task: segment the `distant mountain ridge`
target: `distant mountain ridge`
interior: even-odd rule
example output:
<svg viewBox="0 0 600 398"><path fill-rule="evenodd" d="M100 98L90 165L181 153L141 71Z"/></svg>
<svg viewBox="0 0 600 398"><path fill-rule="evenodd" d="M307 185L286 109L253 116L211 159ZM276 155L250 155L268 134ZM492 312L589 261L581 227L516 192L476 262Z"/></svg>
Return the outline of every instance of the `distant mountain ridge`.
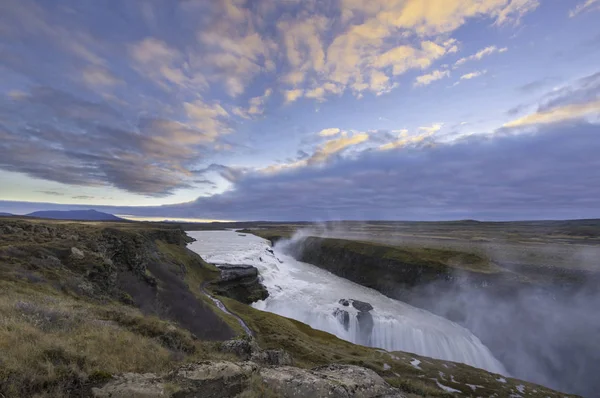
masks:
<svg viewBox="0 0 600 398"><path fill-rule="evenodd" d="M7 216L13 216L13 214L4 212L0 212L0 217Z"/></svg>
<svg viewBox="0 0 600 398"><path fill-rule="evenodd" d="M97 221L125 221L124 219L108 213L105 213L90 209L91 210L81 210L59 211L55 210L43 211L38 211L27 214L27 216L34 217L51 219L74 220Z"/></svg>

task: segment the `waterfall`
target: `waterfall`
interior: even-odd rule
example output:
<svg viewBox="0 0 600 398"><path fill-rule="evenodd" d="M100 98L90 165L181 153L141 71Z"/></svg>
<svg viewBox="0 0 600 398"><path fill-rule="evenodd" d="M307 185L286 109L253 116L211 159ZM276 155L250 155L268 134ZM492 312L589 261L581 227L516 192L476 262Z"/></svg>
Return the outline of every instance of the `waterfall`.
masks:
<svg viewBox="0 0 600 398"><path fill-rule="evenodd" d="M270 293L268 299L252 304L255 308L295 319L313 327L333 334L342 339L358 344L380 348L390 351L403 351L445 360L460 362L493 372L508 375L503 365L498 361L476 336L462 326L441 317L385 296L378 292L334 275L315 266L298 261L284 253L278 244L271 253L268 241L250 234L242 236L233 231L197 231L187 233L197 240L188 246L209 263L224 264L249 264L257 267L263 283Z"/></svg>

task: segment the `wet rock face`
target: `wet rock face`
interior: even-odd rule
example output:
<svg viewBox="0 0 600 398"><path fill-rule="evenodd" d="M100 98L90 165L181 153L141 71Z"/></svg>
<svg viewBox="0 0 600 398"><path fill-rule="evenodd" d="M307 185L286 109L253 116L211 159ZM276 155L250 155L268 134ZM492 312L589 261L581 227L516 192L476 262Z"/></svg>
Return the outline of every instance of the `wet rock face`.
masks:
<svg viewBox="0 0 600 398"><path fill-rule="evenodd" d="M352 303L353 307L362 312L367 312L373 310L373 308L371 304L364 302L356 300L352 300Z"/></svg>
<svg viewBox="0 0 600 398"><path fill-rule="evenodd" d="M374 325L373 318L370 312L374 308L371 304L357 300L351 299L341 299L337 302L346 308L351 306L357 310L356 319L357 319L360 336L360 341L364 344L368 344L372 331ZM342 308L336 308L332 314L337 318L347 331L349 330L350 317L350 313Z"/></svg>
<svg viewBox="0 0 600 398"><path fill-rule="evenodd" d="M349 329L350 316L348 312L349 311L343 310L338 308L334 310L333 314L340 322L344 327L346 331Z"/></svg>
<svg viewBox="0 0 600 398"><path fill-rule="evenodd" d="M231 265L225 264L218 266L221 271L221 277L219 281L212 283L212 285L215 289L215 293L232 298L243 303L248 304L268 298L268 291L259 280L258 271L256 267L249 265Z"/></svg>
<svg viewBox="0 0 600 398"><path fill-rule="evenodd" d="M253 362L204 361L183 366L165 375L145 374L125 374L117 376L102 387L92 388L92 396L98 398L153 397L194 397L217 398L232 397L252 389L251 381L257 379L276 396L287 398L305 398L322 397L345 398L406 397L388 384L372 370L356 366L335 364L308 370L289 366L273 367L263 367Z"/></svg>
<svg viewBox="0 0 600 398"><path fill-rule="evenodd" d="M342 305L347 307L351 305L356 309L359 311L363 312L367 312L373 310L373 308L371 304L357 300L353 299L341 299L337 302Z"/></svg>

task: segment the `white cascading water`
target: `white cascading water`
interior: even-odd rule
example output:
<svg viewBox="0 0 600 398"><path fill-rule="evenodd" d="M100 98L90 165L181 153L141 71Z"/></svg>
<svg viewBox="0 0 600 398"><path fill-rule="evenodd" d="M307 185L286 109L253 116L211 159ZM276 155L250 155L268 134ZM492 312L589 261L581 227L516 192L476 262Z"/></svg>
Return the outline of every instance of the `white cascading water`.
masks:
<svg viewBox="0 0 600 398"><path fill-rule="evenodd" d="M270 295L267 299L253 304L255 308L298 320L313 327L333 334L342 339L358 344L380 348L390 351L403 351L445 360L460 362L496 373L507 375L505 368L470 331L446 319L383 295L375 290L364 287L309 264L298 261L280 250L285 243L275 245L272 253L266 249L271 249L269 242L251 234L239 234L233 231L192 231L187 234L198 240L187 246L211 264L254 265ZM340 299L350 299L368 303L374 308L367 313L361 313L351 305L343 306Z"/></svg>

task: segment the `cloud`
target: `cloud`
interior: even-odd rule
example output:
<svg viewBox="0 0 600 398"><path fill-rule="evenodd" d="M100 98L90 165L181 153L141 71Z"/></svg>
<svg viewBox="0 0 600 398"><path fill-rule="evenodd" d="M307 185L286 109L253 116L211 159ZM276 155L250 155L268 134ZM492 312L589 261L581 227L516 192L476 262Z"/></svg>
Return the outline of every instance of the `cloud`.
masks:
<svg viewBox="0 0 600 398"><path fill-rule="evenodd" d="M36 192L47 194L45 195L56 196L64 196L64 193L55 191L41 190Z"/></svg>
<svg viewBox="0 0 600 398"><path fill-rule="evenodd" d="M484 70L481 70L483 71L476 71L465 74L460 77L460 80L470 80L474 78L476 78L483 75L488 71Z"/></svg>
<svg viewBox="0 0 600 398"><path fill-rule="evenodd" d="M34 87L26 96L17 101L0 102L0 111L28 121L25 125L17 123L0 125L0 169L23 173L33 177L72 185L91 186L113 186L129 192L150 196L160 197L170 195L177 189L189 187L191 183L190 163L202 158L205 144L216 141L218 136L226 131L222 119L227 118L227 112L217 103L206 104L200 100L186 104L187 121L155 118L142 118L133 126L116 110L105 103L88 101L65 92L46 87Z"/></svg>
<svg viewBox="0 0 600 398"><path fill-rule="evenodd" d="M485 48L470 56L462 58L455 62L455 66L460 66L470 61L479 60L485 57L495 53L502 53L508 51L508 48L504 47L505 48L498 48L495 46L489 46Z"/></svg>
<svg viewBox="0 0 600 398"><path fill-rule="evenodd" d="M326 128L328 129L324 129L319 132L319 136L324 137L333 136L339 134L341 131L341 129L337 128Z"/></svg>
<svg viewBox="0 0 600 398"><path fill-rule="evenodd" d="M167 91L172 90L171 84L183 88L192 89L201 91L207 87L207 80L203 74L191 71L186 61L186 56L176 48L171 47L163 41L152 37L148 37L130 46L130 55L133 59L136 70L143 76L149 79Z"/></svg>
<svg viewBox="0 0 600 398"><path fill-rule="evenodd" d="M293 102L302 96L304 92L304 90L300 89L291 89L293 90L288 90L284 91L285 103L289 103Z"/></svg>
<svg viewBox="0 0 600 398"><path fill-rule="evenodd" d="M556 219L600 216L600 186L589 182L600 180L600 142L597 135L597 125L579 123L568 126L546 125L536 133L518 135L501 133L490 136L470 137L451 143L383 151L366 151L352 158L338 158L320 167L305 167L282 170L277 173L248 173L238 180L232 190L182 205L135 209L137 214L247 220L395 219L408 220L462 219L469 218L494 220L513 219Z"/></svg>
<svg viewBox="0 0 600 398"><path fill-rule="evenodd" d="M471 18L490 18L497 24L518 23L524 15L534 10L540 3L536 0L514 0L508 1L486 0L481 1L433 0L424 8L421 0L392 1L382 0L363 2L352 0L344 0L340 2L341 21L330 17L330 9L317 3L306 2L306 12L295 10L298 19L280 21L277 25L282 35L286 53L286 72L282 81L290 86L283 91L291 94L286 101L290 102L302 96L322 101L330 94L338 95L349 89L359 98L366 91L379 95L398 87L397 77L412 69L426 69L440 58L458 51L458 42L448 36Z"/></svg>
<svg viewBox="0 0 600 398"><path fill-rule="evenodd" d="M438 70L433 71L430 73L418 76L415 80L414 86L419 86L428 85L433 82L441 79L450 76L450 72L447 70Z"/></svg>
<svg viewBox="0 0 600 398"><path fill-rule="evenodd" d="M598 0L584 0L574 8L569 11L569 15L570 17L574 17L583 12L588 12L599 8L600 6L600 1Z"/></svg>
<svg viewBox="0 0 600 398"><path fill-rule="evenodd" d="M577 119L600 117L600 72L578 79L560 87L554 89L543 95L539 101L536 111L530 114L507 123L503 127L511 128L543 124L550 124L571 121ZM520 105L519 110L525 109L525 105Z"/></svg>
<svg viewBox="0 0 600 398"><path fill-rule="evenodd" d="M332 138L327 140L318 146L311 155L303 154L298 159L288 163L274 165L261 169L261 172L269 174L280 172L287 169L294 169L322 165L331 159L334 155L338 154L351 147L366 142L369 138L369 134L362 132L349 134L347 131L339 131L333 134L334 129L327 129L320 132L326 131L328 134L320 136L326 137L337 136L337 138Z"/></svg>
<svg viewBox="0 0 600 398"><path fill-rule="evenodd" d="M405 147L409 145L419 143L423 141L434 134L434 131L430 131L414 136L402 136L397 140L380 146L379 149L385 151L398 148Z"/></svg>
<svg viewBox="0 0 600 398"><path fill-rule="evenodd" d="M544 111L561 105L578 104L583 104L588 103L600 98L600 72L588 76L586 76L554 89L544 95L540 101L539 110Z"/></svg>
<svg viewBox="0 0 600 398"><path fill-rule="evenodd" d="M264 92L261 96L254 97L249 100L249 104L247 108L238 107L234 107L232 112L236 115L243 118L248 119L252 119L252 118L263 114L265 110L265 105L268 99L272 93L272 89L268 88Z"/></svg>
<svg viewBox="0 0 600 398"><path fill-rule="evenodd" d="M547 86L552 83L555 79L553 78L545 78L541 79L535 80L529 83L522 85L517 88L518 91L525 93L529 93L537 91Z"/></svg>
<svg viewBox="0 0 600 398"><path fill-rule="evenodd" d="M111 72L104 68L100 67L89 67L83 70L82 75L84 82L92 86L112 86L125 83L120 79L116 78Z"/></svg>
<svg viewBox="0 0 600 398"><path fill-rule="evenodd" d="M505 124L504 127L511 128L531 125L550 124L588 117L591 116L600 116L600 100L585 104L574 104L556 107L545 111L541 111L528 115Z"/></svg>

